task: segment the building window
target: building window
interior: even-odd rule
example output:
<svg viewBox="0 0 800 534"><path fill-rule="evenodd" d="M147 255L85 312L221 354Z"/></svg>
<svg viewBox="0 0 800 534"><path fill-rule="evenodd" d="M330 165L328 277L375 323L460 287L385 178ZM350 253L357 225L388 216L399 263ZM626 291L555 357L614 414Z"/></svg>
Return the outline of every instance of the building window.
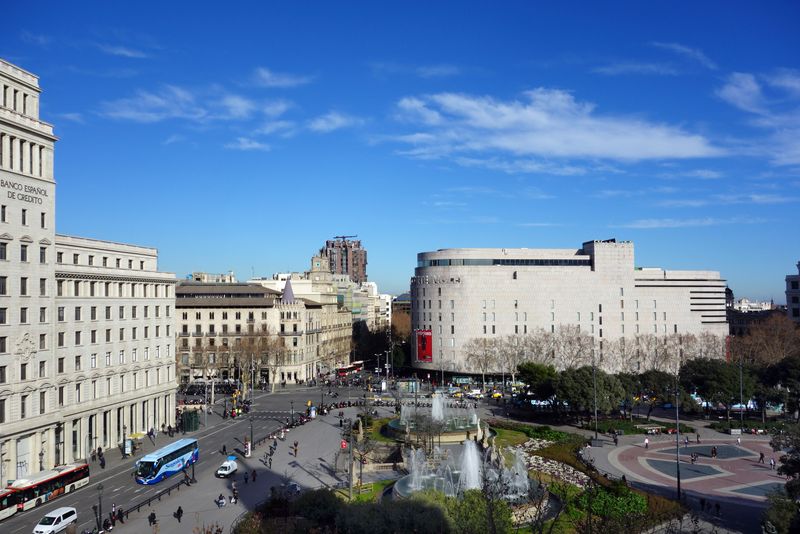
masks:
<svg viewBox="0 0 800 534"><path fill-rule="evenodd" d="M76 331L75 334L75 344L76 346L81 345L81 331Z"/></svg>
<svg viewBox="0 0 800 534"><path fill-rule="evenodd" d="M90 309L90 319L93 321L97 320L97 308L96 306L92 306Z"/></svg>
<svg viewBox="0 0 800 534"><path fill-rule="evenodd" d="M28 291L27 286L28 278L26 277L21 277L20 282L20 295L23 296L27 296Z"/></svg>
<svg viewBox="0 0 800 534"><path fill-rule="evenodd" d="M64 366L65 358L63 357L59 357L57 361L57 372L60 374L64 373Z"/></svg>
<svg viewBox="0 0 800 534"><path fill-rule="evenodd" d="M106 367L111 366L111 353L109 350L105 355L105 363Z"/></svg>
<svg viewBox="0 0 800 534"><path fill-rule="evenodd" d="M42 323L46 323L47 321L47 308L45 307L40 307L39 322Z"/></svg>
<svg viewBox="0 0 800 534"><path fill-rule="evenodd" d="M22 395L20 401L20 416L21 420L26 418L26 412L28 395Z"/></svg>
<svg viewBox="0 0 800 534"><path fill-rule="evenodd" d="M41 264L45 264L46 262L46 247L40 247L40 262Z"/></svg>
<svg viewBox="0 0 800 534"><path fill-rule="evenodd" d="M65 392L64 386L60 386L58 389L58 404L59 408L64 406L64 402Z"/></svg>
<svg viewBox="0 0 800 534"><path fill-rule="evenodd" d="M97 355L96 353L92 353L90 357L90 367L91 369L95 369L97 366Z"/></svg>
<svg viewBox="0 0 800 534"><path fill-rule="evenodd" d="M20 380L27 380L27 363L23 363L21 364L20 365Z"/></svg>
<svg viewBox="0 0 800 534"><path fill-rule="evenodd" d="M75 367L75 371L81 371L81 357L80 355L76 355L74 359Z"/></svg>
<svg viewBox="0 0 800 534"><path fill-rule="evenodd" d="M46 350L47 347L46 342L46 334L40 334L39 337L39 349L42 350Z"/></svg>
<svg viewBox="0 0 800 534"><path fill-rule="evenodd" d="M1 244L0 242L0 260L7 260L7 243L2 242Z"/></svg>
<svg viewBox="0 0 800 534"><path fill-rule="evenodd" d="M20 323L23 324L27 324L28 322L28 316L27 311L29 310L25 307L21 307L23 308L20 308Z"/></svg>

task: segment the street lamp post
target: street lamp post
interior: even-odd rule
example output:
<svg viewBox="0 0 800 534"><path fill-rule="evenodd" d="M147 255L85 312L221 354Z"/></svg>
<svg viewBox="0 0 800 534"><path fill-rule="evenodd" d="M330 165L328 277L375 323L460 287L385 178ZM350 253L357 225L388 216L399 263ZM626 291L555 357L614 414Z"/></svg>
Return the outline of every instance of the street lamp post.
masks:
<svg viewBox="0 0 800 534"><path fill-rule="evenodd" d="M104 488L102 484L98 484L97 488L98 494L98 505L92 507L96 509L96 515L97 527L100 531L102 527L101 523L102 521L102 493Z"/></svg>
<svg viewBox="0 0 800 534"><path fill-rule="evenodd" d="M40 471L44 470L44 463L45 450L44 448L46 441L42 441L42 447L39 454L39 458L40 462L39 467Z"/></svg>
<svg viewBox="0 0 800 534"><path fill-rule="evenodd" d="M677 492L677 497L680 502L681 496L681 488L680 465L680 432L679 409L679 387L678 376L676 373L676 392L675 396L676 420L676 470Z"/></svg>
<svg viewBox="0 0 800 534"><path fill-rule="evenodd" d="M740 382L740 427L743 431L744 427L743 418L744 414L743 395L743 356L740 350L740 364L739 368Z"/></svg>
<svg viewBox="0 0 800 534"><path fill-rule="evenodd" d="M594 351L592 354L592 374L593 382L594 404L595 436L595 440L599 440L598 433L598 419L597 396L596 371L596 367L594 355Z"/></svg>
<svg viewBox="0 0 800 534"><path fill-rule="evenodd" d="M127 432L127 426L123 424L123 429L122 450L122 456L123 458L127 458L126 450Z"/></svg>
<svg viewBox="0 0 800 534"><path fill-rule="evenodd" d="M290 401L291 411L291 422L293 425L294 421L294 410L293 406L294 402L293 400Z"/></svg>
<svg viewBox="0 0 800 534"><path fill-rule="evenodd" d="M253 449L254 445L253 426L253 416L251 415L249 416L250 432L250 448L251 456Z"/></svg>

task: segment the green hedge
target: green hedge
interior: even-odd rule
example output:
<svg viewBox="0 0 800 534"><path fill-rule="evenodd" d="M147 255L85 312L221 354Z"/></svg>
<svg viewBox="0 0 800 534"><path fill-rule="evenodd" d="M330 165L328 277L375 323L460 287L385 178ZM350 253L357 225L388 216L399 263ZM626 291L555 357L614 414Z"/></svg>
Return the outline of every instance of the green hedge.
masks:
<svg viewBox="0 0 800 534"><path fill-rule="evenodd" d="M762 424L761 420L751 419L746 419L744 422L744 428L749 429L753 428L770 430L774 428L782 429L787 424L782 421L768 421ZM737 429L742 428L741 421L737 418L732 418L730 422L724 421L716 421L711 423L708 427L720 432L727 433L732 428Z"/></svg>
<svg viewBox="0 0 800 534"><path fill-rule="evenodd" d="M495 419L491 419L487 421L490 427L511 430L523 433L529 438L536 439L542 439L559 443L570 440L570 434L552 429L548 426L542 425L535 426L527 424L504 420Z"/></svg>
<svg viewBox="0 0 800 534"><path fill-rule="evenodd" d="M646 429L636 428L636 425L649 424L660 425L664 427L663 432L671 428L675 428L674 422L673 424L656 421L649 422L643 419L635 419L632 421L628 419L623 420L602 420L598 422L598 431L604 433L608 433L612 430L623 430L625 434L646 434ZM695 428L681 423L680 428L681 433L695 433ZM592 422L587 428L593 431L594 427Z"/></svg>
<svg viewBox="0 0 800 534"><path fill-rule="evenodd" d="M648 512L648 503L644 496L634 492L622 484L615 484L608 488L597 487L582 494L578 497L578 505L581 509L589 511L598 516L618 519L633 516L642 516Z"/></svg>

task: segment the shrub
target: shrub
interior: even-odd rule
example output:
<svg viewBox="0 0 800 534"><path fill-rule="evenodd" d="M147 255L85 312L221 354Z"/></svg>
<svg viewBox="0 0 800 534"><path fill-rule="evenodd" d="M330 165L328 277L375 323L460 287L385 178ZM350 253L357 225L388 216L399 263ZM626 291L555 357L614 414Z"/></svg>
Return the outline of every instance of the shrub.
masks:
<svg viewBox="0 0 800 534"><path fill-rule="evenodd" d="M487 422L491 427L517 431L525 434L528 438L535 439L542 439L555 442L563 442L569 440L569 434L552 429L548 426L538 425L537 426L505 420L492 419Z"/></svg>
<svg viewBox="0 0 800 534"><path fill-rule="evenodd" d="M578 504L583 510L591 511L594 515L616 519L633 516L643 516L647 511L647 499L625 487L614 484L609 489L597 487L583 493L578 499Z"/></svg>

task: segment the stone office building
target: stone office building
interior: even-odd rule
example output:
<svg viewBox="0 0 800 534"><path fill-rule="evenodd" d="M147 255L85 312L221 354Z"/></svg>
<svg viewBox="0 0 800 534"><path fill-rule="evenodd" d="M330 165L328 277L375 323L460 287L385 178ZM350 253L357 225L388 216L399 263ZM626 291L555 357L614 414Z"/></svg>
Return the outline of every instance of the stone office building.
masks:
<svg viewBox="0 0 800 534"><path fill-rule="evenodd" d="M635 267L633 242L588 241L578 249L446 249L418 254L418 264L411 282L412 327L415 337L413 360L416 367L433 371L441 369L465 373L476 372L468 363L464 347L471 339L491 339L506 335L524 335L536 332L556 333L564 325L577 327L577 331L590 335L600 349L602 342L651 335L663 339L672 334L700 334L707 331L721 339L728 334L725 301L725 281L714 271L678 271Z"/></svg>
<svg viewBox="0 0 800 534"><path fill-rule="evenodd" d="M124 433L174 423L175 393L174 357L172 351L175 276L157 271L157 253L154 249L55 234L55 183L53 169L53 150L56 139L52 126L38 119L40 87L36 76L0 59L0 480L19 478L43 469L87 457L90 448L118 446Z"/></svg>

